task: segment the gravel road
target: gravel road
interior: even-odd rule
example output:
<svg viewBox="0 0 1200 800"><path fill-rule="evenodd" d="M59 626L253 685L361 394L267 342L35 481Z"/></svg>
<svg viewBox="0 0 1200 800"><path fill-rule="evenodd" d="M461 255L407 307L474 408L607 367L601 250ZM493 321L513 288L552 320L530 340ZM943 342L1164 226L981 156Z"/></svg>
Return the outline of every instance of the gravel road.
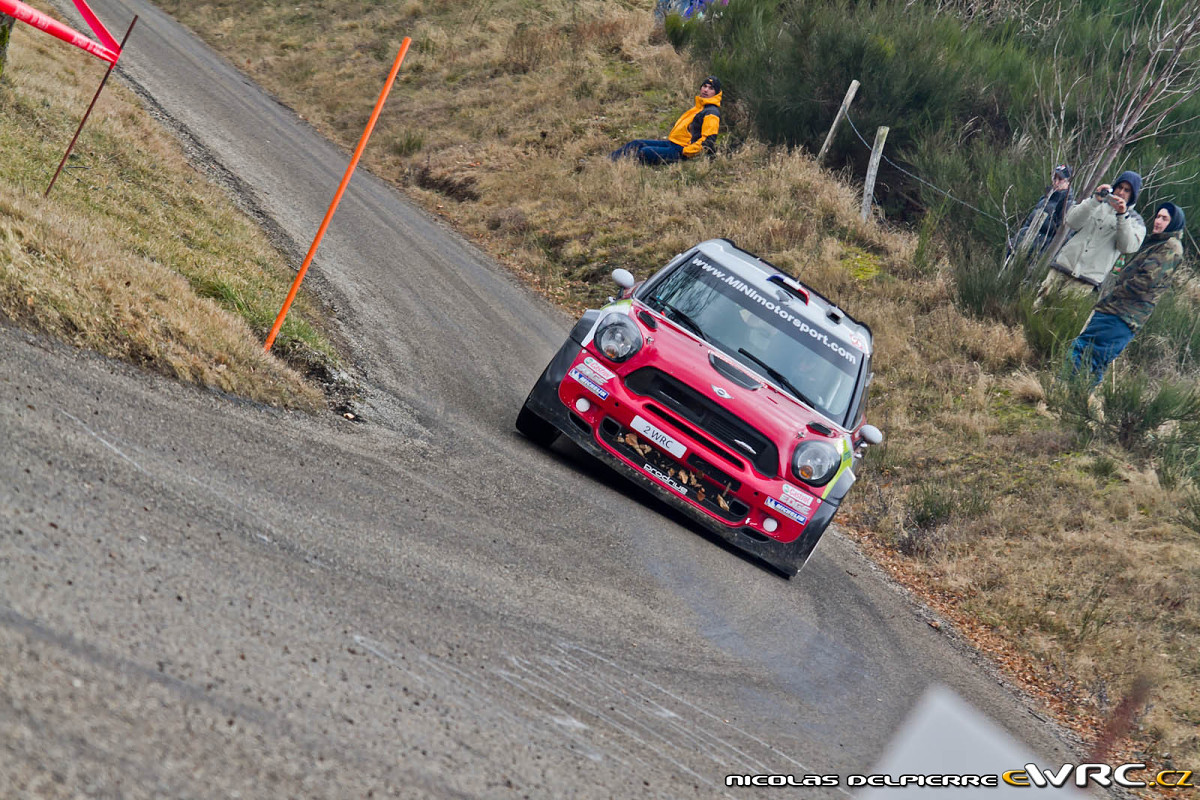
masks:
<svg viewBox="0 0 1200 800"><path fill-rule="evenodd" d="M759 790L725 788L726 773L864 773L880 758L897 726L931 684L946 685L1052 764L1074 758L1058 732L1042 722L839 536L831 534L799 578L787 582L697 531L567 445L539 451L511 429L520 402L571 323L471 246L381 182L360 172L338 211L310 277L336 310L365 387L360 421L285 412L182 386L0 326L0 797L710 797L755 795ZM141 16L124 61L126 74L280 237L308 245L349 158L151 5L128 0L99 0L96 12L122 31L133 12ZM840 787L804 797L846 796Z"/></svg>

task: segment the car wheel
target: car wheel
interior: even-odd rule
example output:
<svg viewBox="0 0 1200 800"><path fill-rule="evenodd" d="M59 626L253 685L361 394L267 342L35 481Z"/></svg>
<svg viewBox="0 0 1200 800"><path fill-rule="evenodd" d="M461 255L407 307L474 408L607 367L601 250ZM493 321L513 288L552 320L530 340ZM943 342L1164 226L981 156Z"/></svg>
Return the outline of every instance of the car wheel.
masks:
<svg viewBox="0 0 1200 800"><path fill-rule="evenodd" d="M559 432L555 427L532 411L528 405L524 405L518 415L516 425L517 430L527 438L539 446L548 448L557 439Z"/></svg>

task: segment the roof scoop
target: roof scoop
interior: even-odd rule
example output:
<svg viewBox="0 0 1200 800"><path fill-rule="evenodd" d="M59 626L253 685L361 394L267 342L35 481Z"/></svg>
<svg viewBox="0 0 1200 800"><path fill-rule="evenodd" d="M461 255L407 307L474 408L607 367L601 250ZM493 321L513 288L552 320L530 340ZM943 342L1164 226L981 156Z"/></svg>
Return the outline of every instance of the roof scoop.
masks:
<svg viewBox="0 0 1200 800"><path fill-rule="evenodd" d="M799 299L807 304L809 301L809 292L794 279L781 273L778 273L770 276L767 280L770 282L780 286L789 294Z"/></svg>

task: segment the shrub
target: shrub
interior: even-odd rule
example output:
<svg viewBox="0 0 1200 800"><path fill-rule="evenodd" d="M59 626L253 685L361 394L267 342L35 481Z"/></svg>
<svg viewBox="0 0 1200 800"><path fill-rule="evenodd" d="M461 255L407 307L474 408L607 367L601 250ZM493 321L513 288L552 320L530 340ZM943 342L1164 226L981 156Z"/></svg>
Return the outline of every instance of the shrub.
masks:
<svg viewBox="0 0 1200 800"><path fill-rule="evenodd" d="M394 154L403 157L407 157L415 154L423 148L425 143L424 136L419 132L405 130L397 134L391 143L391 149Z"/></svg>
<svg viewBox="0 0 1200 800"><path fill-rule="evenodd" d="M1159 430L1171 423L1200 423L1200 393L1192 381L1166 381L1154 386L1143 373L1131 372L1117 378L1104 381L1099 391L1103 403L1105 427L1113 438L1124 447L1131 450L1148 453L1156 449L1155 445L1162 441Z"/></svg>
<svg viewBox="0 0 1200 800"><path fill-rule="evenodd" d="M1187 494L1184 501L1181 505L1178 517L1179 522L1189 530L1196 534L1200 535L1200 491L1194 489Z"/></svg>
<svg viewBox="0 0 1200 800"><path fill-rule="evenodd" d="M1181 373L1196 372L1200 367L1200 306L1183 294L1172 292L1162 298L1147 322L1126 350L1126 357L1131 361L1160 374L1170 370Z"/></svg>
<svg viewBox="0 0 1200 800"><path fill-rule="evenodd" d="M1068 357L1071 344L1081 332L1093 308L1094 298L1091 294L1082 296L1059 292L1050 292L1040 304L1036 304L1036 292L1032 289L1026 289L1021 292L1018 308L1019 317L1023 325L1029 345L1039 357L1048 361Z"/></svg>
<svg viewBox="0 0 1200 800"><path fill-rule="evenodd" d="M951 490L935 482L919 484L912 492L909 499L909 510L913 522L917 527L925 529L931 528L949 519L954 509L954 497Z"/></svg>

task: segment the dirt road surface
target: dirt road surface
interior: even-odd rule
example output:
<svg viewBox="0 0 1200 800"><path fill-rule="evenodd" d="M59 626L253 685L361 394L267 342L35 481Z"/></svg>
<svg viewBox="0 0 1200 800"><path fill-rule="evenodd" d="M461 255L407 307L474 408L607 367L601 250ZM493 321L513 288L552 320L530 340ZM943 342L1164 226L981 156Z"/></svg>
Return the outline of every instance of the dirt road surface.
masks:
<svg viewBox="0 0 1200 800"><path fill-rule="evenodd" d="M738 797L765 791L725 788L726 774L868 772L909 710L933 682L948 686L1052 764L1072 759L1066 744L837 536L828 536L803 574L787 582L686 525L567 445L540 451L513 431L512 422L526 391L568 330L569 320L386 185L360 172L336 216L311 275L337 311L366 388L359 421L282 412L185 387L0 326L0 797ZM129 79L189 136L198 156L212 159L277 232L306 247L349 159L151 5L101 0L96 11L116 28L142 15L123 63ZM840 787L803 796L847 796Z"/></svg>

